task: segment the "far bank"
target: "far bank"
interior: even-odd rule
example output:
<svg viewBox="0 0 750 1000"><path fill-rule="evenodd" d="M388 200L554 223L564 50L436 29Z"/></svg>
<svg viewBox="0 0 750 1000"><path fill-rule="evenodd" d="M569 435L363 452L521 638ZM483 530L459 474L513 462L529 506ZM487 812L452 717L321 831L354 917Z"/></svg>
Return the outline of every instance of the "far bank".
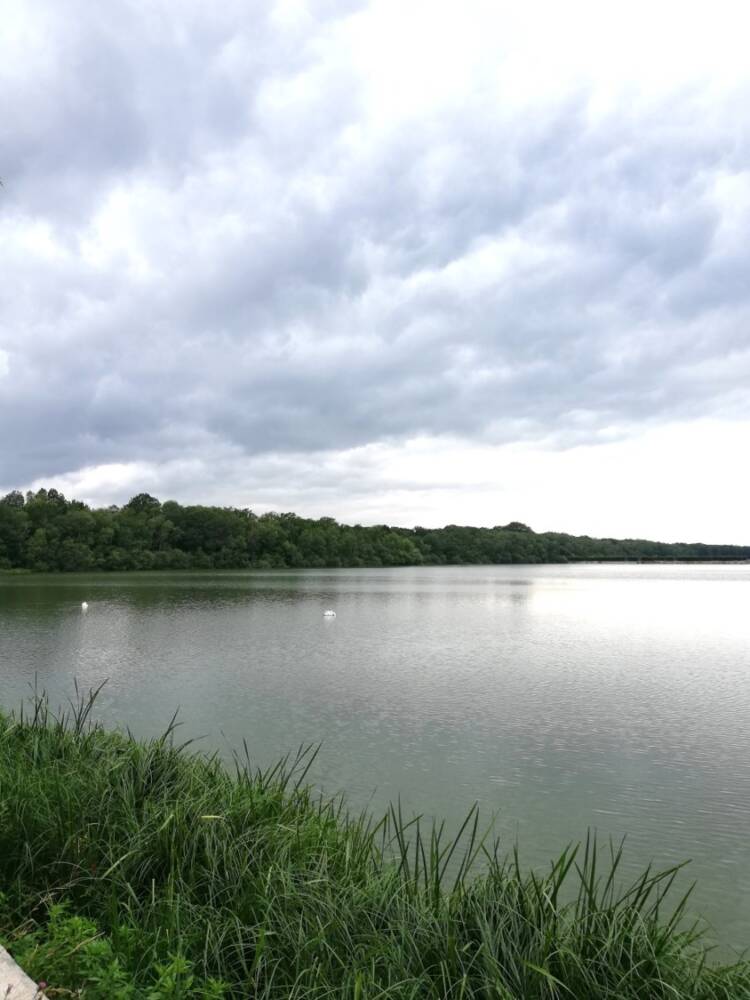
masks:
<svg viewBox="0 0 750 1000"><path fill-rule="evenodd" d="M292 513L257 514L248 509L180 505L173 501L162 502L146 493L137 495L121 508L91 509L77 500L68 500L57 491L41 489L35 493L12 492L0 500L0 570L55 572L231 569L302 569L450 565L560 564L586 562L749 562L750 546L698 543L664 543L641 539L594 538L553 532L538 533L518 520L489 528L454 525L438 528L347 525L330 518L308 519Z"/></svg>

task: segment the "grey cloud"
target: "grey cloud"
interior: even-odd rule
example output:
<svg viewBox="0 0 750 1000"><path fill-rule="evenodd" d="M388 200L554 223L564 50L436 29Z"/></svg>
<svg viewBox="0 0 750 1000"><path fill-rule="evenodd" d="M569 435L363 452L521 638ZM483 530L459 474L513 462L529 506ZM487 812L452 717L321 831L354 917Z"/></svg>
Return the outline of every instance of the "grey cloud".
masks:
<svg viewBox="0 0 750 1000"><path fill-rule="evenodd" d="M750 202L736 214L715 196L721 178L743 178L750 164L747 137L737 130L736 110L750 94L729 94L707 119L697 96L689 91L643 110L619 107L602 119L592 120L585 89L522 116L504 117L482 93L460 111L437 108L422 121L369 134L360 81L346 63L326 62L328 30L359 5L319 4L315 24L301 33L276 27L266 5L227 4L209 17L201 5L174 8L115 3L95 15L63 18L51 4L37 26L50 52L44 62L40 41L27 70L17 68L7 90L13 110L3 147L1 347L9 352L9 375L0 375L0 485L9 486L93 464L130 461L167 462L227 446L244 455L316 452L423 434L458 434L476 440L557 439L561 445L595 440L608 428L730 412L750 416L743 368L717 370L716 360L749 346L750 293L746 265ZM117 190L128 207L115 226L133 224L136 244L100 257L90 247L99 214Z"/></svg>

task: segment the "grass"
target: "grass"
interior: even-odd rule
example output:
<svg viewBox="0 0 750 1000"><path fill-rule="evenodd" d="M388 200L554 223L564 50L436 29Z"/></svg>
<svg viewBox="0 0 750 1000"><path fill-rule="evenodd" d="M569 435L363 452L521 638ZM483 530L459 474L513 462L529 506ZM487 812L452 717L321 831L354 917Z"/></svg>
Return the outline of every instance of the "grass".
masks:
<svg viewBox="0 0 750 1000"><path fill-rule="evenodd" d="M545 1000L750 998L750 963L711 966L698 927L685 924L686 895L674 897L677 871L645 872L632 884L621 886L619 847L599 848L592 837L580 848L567 848L543 875L523 871L516 856L506 859L482 838L476 809L471 812L457 836L447 838L444 828L405 820L396 806L379 820L346 814L342 800L322 800L304 784L314 752L310 748L266 771L252 768L246 753L236 756L234 770L177 742L173 723L159 740L141 741L91 722L92 696L53 714L45 697L38 697L28 711L0 717L0 937L30 974L49 983L48 996L119 1000L189 997L293 998Z"/></svg>

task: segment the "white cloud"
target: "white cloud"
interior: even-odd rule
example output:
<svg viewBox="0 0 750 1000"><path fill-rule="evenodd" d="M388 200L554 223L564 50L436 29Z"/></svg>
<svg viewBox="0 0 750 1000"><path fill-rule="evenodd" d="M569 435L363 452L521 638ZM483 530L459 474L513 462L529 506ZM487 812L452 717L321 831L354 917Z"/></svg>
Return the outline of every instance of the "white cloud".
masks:
<svg viewBox="0 0 750 1000"><path fill-rule="evenodd" d="M749 13L741 4L553 3L280 0L274 6L229 2L209 16L201 4L114 4L120 16L61 16L57 5L10 3L0 48L0 81L10 114L0 194L0 377L0 444L7 487L55 479L74 495L122 499L129 484L185 499L256 503L372 520L490 520L492 506L513 496L536 523L609 533L663 534L670 521L656 502L641 508L618 462L637 478L664 425L678 450L702 426L704 462L728 483L741 473L716 464L726 438L746 427L750 305L746 253L750 231L750 137L744 127L750 82L745 50ZM607 465L627 504L608 494L606 525L580 496L599 495L593 471ZM569 515L537 484L570 474ZM685 485L680 511L703 525L701 493ZM476 480L474 469L517 470L512 486L503 472ZM428 470L419 485L403 466ZM593 519L579 525L575 508Z"/></svg>

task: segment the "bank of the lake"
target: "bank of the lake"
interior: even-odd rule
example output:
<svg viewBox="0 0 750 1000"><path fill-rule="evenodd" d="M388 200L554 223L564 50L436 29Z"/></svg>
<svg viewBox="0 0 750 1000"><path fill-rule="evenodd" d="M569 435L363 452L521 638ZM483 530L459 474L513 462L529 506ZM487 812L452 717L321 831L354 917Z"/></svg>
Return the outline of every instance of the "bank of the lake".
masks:
<svg viewBox="0 0 750 1000"><path fill-rule="evenodd" d="M696 933L687 929L673 873L645 873L626 889L621 884L618 858L589 845L563 853L546 875L529 875L483 842L475 813L457 838L403 820L394 809L382 821L348 817L339 802L320 799L305 786L305 758L261 773L238 757L233 773L215 759L175 745L174 731L147 742L89 723L83 701L65 715L53 716L42 698L22 716L0 715L0 937L35 979L47 981L51 997L67 988L90 1000L183 997L324 998L548 998L682 998L736 1000L750 996L750 964L712 967ZM471 864L481 858L481 872L474 874Z"/></svg>
<svg viewBox="0 0 750 1000"><path fill-rule="evenodd" d="M329 516L311 520L292 513L256 513L249 509L185 506L141 493L120 508L90 509L80 501L66 499L58 490L43 488L25 495L15 490L0 499L0 569L25 568L41 572L213 569L327 568L444 565L555 564L588 561L622 562L687 561L750 561L750 546L728 544L666 543L642 539L595 538L550 531L539 533L516 520L489 528L451 524L441 528L346 525Z"/></svg>

